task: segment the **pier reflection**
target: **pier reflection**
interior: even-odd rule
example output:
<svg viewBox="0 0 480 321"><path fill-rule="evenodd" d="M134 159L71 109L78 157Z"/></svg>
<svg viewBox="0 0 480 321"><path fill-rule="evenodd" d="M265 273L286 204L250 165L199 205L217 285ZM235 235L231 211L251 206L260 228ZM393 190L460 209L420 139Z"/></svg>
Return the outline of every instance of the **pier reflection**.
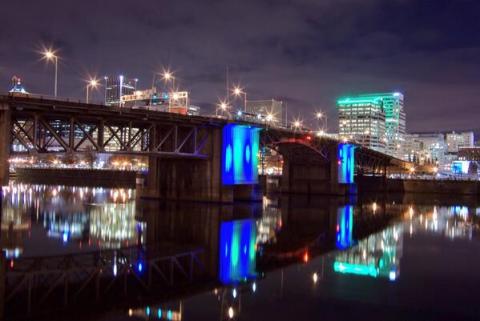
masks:
<svg viewBox="0 0 480 321"><path fill-rule="evenodd" d="M435 234L450 239L476 239L479 228L479 210L473 206L442 206L385 200L305 199L298 197L264 198L262 203L221 206L208 204L158 202L154 201L136 202L133 190L11 184L3 188L1 245L2 249L0 301L8 317L38 316L53 308L66 311L96 304L99 312L136 318L176 320L194 319L199 312L189 298L194 294L202 294L209 303L205 318L236 319L249 310L245 303L274 292L284 294L285 282L292 278L299 282L304 279L315 286L332 278L365 278L397 281L405 274L401 270L405 241L423 233ZM278 280L279 289L275 290L268 278ZM300 266L292 276L290 266Z"/></svg>

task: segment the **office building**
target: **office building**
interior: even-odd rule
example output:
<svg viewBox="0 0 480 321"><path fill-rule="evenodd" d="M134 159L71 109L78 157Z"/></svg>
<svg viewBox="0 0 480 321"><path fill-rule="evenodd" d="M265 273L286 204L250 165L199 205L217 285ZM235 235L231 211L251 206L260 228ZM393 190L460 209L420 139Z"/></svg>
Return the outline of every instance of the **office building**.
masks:
<svg viewBox="0 0 480 321"><path fill-rule="evenodd" d="M447 155L447 146L445 142L444 135L440 133L413 133L405 136L405 141L403 145L403 159L407 161L418 163L422 165L427 164L435 164L440 166L444 165L449 166L449 161Z"/></svg>
<svg viewBox="0 0 480 321"><path fill-rule="evenodd" d="M344 97L338 100L337 104L339 115L339 134L340 138L355 142L364 146L381 152L385 152L386 143L385 130L385 114L381 97L365 96L354 96L350 97Z"/></svg>
<svg viewBox="0 0 480 321"><path fill-rule="evenodd" d="M403 94L396 92L392 93L386 93L364 94L360 95L360 97L369 97L373 99L377 98L381 99L383 110L385 114L385 132L386 144L385 149L386 153L400 158L402 155L402 145L404 142L404 138L406 131L406 115L404 109L404 98Z"/></svg>
<svg viewBox="0 0 480 321"><path fill-rule="evenodd" d="M118 76L110 76L104 78L105 82L105 105L112 106L116 106L123 107L122 100L122 96L132 95L135 93L138 79L131 79L121 75Z"/></svg>
<svg viewBox="0 0 480 321"><path fill-rule="evenodd" d="M458 153L459 149L462 148L466 148L473 147L474 145L474 134L472 131L464 132L457 132L459 133L452 131L454 132L448 133L446 135L446 141L448 148L448 152L451 153Z"/></svg>

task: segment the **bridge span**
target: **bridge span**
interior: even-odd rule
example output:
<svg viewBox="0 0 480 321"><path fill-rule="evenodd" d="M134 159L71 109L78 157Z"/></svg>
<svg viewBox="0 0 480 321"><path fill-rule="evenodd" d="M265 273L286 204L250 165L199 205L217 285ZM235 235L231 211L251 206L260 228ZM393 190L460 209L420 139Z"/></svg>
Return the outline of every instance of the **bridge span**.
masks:
<svg viewBox="0 0 480 321"><path fill-rule="evenodd" d="M387 173L407 171L412 165L406 162L352 143L344 142L325 136L317 136L312 132L275 127L267 123L252 123L237 119L184 115L140 109L112 107L65 100L55 100L25 95L0 95L0 132L4 138L0 143L0 177L4 183L8 179L9 159L13 155L76 154L106 153L111 154L141 155L148 158L148 172L138 176L138 192L139 197L222 202L230 202L234 200L254 200L261 197L258 176L258 168L261 152L266 148L273 149L283 156L283 172L281 191L288 193L328 194L343 195L356 192L354 174L369 173L386 177Z"/></svg>

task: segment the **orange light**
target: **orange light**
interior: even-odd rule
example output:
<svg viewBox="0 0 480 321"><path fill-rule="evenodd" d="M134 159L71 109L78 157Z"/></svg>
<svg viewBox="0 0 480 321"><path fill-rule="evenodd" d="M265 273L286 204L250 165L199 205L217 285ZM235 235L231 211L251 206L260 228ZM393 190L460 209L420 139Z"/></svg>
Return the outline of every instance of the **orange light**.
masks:
<svg viewBox="0 0 480 321"><path fill-rule="evenodd" d="M309 256L308 251L306 251L303 256L303 260L305 264L306 263L309 261Z"/></svg>

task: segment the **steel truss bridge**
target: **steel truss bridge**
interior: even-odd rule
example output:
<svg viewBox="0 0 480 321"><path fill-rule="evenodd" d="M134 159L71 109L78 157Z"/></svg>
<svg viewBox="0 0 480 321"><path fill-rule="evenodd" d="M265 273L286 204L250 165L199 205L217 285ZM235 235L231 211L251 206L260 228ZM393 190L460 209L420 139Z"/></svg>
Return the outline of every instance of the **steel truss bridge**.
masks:
<svg viewBox="0 0 480 321"><path fill-rule="evenodd" d="M11 154L69 153L81 153L88 152L134 154L139 155L157 155L187 157L207 157L203 150L208 137L207 126L218 125L211 119L206 119L202 117L187 117L175 114L105 106L101 105L89 105L81 103L14 96L0 96L0 103L8 104L11 115Z"/></svg>
<svg viewBox="0 0 480 321"><path fill-rule="evenodd" d="M209 128L223 126L230 121L220 118L182 115L141 109L123 108L77 102L46 99L20 95L0 96L0 110L9 110L11 119L11 154L74 153L96 152L101 153L147 155L204 158L209 156L205 146L211 134ZM338 144L339 141L326 136L307 135L302 131L273 127L263 124L249 123L266 129L262 132L262 144L272 147L281 143L290 143L302 145L326 158L325 147L329 144ZM377 169L386 166L408 167L409 163L370 149L358 146L357 166L364 168Z"/></svg>

